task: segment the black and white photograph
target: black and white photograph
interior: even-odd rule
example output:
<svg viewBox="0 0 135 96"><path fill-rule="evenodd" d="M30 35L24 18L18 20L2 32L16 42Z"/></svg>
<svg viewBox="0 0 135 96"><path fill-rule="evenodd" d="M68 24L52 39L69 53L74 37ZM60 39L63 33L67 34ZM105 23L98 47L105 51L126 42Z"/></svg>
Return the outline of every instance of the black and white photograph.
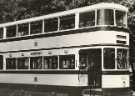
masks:
<svg viewBox="0 0 135 96"><path fill-rule="evenodd" d="M135 0L0 0L0 96L135 96Z"/></svg>

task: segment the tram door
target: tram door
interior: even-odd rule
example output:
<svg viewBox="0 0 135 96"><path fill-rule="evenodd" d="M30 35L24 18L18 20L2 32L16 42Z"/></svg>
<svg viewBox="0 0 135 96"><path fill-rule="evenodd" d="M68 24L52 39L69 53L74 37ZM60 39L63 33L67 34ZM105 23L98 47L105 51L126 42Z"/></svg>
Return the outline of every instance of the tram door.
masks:
<svg viewBox="0 0 135 96"><path fill-rule="evenodd" d="M86 69L88 73L88 82L89 86L94 87L101 87L101 49L90 49L86 50L81 50L80 53L80 65L81 67L79 68Z"/></svg>

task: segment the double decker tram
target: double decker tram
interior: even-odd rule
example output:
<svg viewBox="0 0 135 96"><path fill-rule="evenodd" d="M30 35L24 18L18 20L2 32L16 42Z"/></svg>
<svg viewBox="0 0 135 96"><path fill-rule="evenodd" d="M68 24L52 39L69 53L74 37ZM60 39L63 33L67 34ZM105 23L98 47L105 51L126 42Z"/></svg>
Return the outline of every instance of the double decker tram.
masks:
<svg viewBox="0 0 135 96"><path fill-rule="evenodd" d="M43 16L12 22L0 24L0 89L0 93L6 96L9 96L6 94L12 94L12 96L20 96L15 94L25 94L21 96L90 96L128 96L130 95L129 72L129 32L127 26L127 15L128 9L122 5L111 3L99 3L90 6L74 9L67 11L50 14Z"/></svg>

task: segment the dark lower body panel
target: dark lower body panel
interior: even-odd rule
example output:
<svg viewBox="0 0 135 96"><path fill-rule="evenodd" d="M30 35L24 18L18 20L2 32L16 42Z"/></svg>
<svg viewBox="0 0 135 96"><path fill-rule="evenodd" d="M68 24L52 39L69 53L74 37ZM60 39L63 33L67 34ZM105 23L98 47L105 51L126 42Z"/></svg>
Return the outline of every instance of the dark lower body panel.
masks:
<svg viewBox="0 0 135 96"><path fill-rule="evenodd" d="M131 95L131 90L128 88L120 88L114 89L116 88L110 89L95 88L87 87L89 86L84 87L68 86L58 86L42 85L35 85L19 84L0 84L0 96L131 96L132 94Z"/></svg>

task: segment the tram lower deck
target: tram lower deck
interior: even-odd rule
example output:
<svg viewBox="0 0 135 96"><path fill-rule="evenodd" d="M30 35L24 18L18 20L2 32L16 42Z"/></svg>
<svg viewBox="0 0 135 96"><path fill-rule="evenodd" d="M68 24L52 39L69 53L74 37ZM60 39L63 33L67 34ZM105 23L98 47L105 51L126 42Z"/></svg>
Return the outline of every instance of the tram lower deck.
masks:
<svg viewBox="0 0 135 96"><path fill-rule="evenodd" d="M110 46L93 46L95 47L71 48L63 49L59 49L51 50L52 53L48 56L40 55L43 53L37 54L41 51L31 52L24 52L22 57L15 57L18 56L23 53L8 53L3 55L6 61L6 68L8 69L0 71L0 88L1 88L3 92L0 92L4 96L4 94L6 94L5 96L10 93L10 95L8 96L37 96L36 94L40 94L38 96L88 96L93 95L93 96L97 95L102 96L118 96L131 96L129 88L130 87L129 80L130 82L129 75L128 52L128 48L126 47ZM24 55L28 54L28 53L35 56L29 56L29 58ZM50 52L50 50L45 51L43 49L42 52ZM14 62L16 66L7 66L14 64ZM12 55L12 57L8 57L8 55ZM24 66L19 66L21 61L21 64ZM25 94L23 95L18 95L20 94ZM29 62L26 61L28 60ZM51 66L54 65L56 66ZM124 89L124 94L123 92Z"/></svg>

